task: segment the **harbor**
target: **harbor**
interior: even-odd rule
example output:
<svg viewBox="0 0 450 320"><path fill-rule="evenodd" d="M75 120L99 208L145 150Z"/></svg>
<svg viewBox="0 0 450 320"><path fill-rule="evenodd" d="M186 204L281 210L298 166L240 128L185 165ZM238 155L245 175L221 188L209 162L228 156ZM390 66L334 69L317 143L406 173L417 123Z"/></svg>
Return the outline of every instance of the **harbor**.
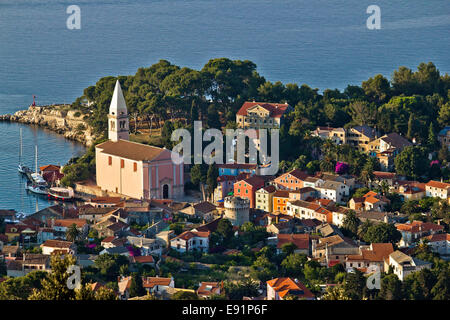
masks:
<svg viewBox="0 0 450 320"><path fill-rule="evenodd" d="M39 152L38 156L38 160L41 165L53 164L57 166L61 166L67 163L71 158L79 156L85 152L85 148L82 144L66 139L62 136L47 129L11 122L0 122L0 135L2 143L2 149L0 152L0 170L2 178L0 182L0 195L1 209L9 210L13 210L24 215L28 215L60 202L53 199L49 199L48 194L40 194L32 192L27 189L27 184L31 185L37 181L33 179L33 175L36 171L35 164L35 150L37 146ZM22 129L22 154L20 157L20 129ZM19 172L19 164L22 164L22 169L23 173Z"/></svg>

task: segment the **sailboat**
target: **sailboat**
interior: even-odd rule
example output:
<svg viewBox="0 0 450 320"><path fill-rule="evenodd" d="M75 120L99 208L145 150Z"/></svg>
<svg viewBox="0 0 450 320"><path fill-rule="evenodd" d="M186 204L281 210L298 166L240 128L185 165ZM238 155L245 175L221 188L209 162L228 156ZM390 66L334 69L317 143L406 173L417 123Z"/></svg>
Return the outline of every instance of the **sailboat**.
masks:
<svg viewBox="0 0 450 320"><path fill-rule="evenodd" d="M22 163L23 148L22 139L22 128L20 128L20 146L19 159L18 170L19 172L24 174L32 172L30 168L26 166Z"/></svg>
<svg viewBox="0 0 450 320"><path fill-rule="evenodd" d="M26 189L34 193L39 194L47 195L48 194L47 183L43 177L38 173L37 152L37 144L35 147L35 172L31 174L31 180L33 181L28 182L26 186Z"/></svg>

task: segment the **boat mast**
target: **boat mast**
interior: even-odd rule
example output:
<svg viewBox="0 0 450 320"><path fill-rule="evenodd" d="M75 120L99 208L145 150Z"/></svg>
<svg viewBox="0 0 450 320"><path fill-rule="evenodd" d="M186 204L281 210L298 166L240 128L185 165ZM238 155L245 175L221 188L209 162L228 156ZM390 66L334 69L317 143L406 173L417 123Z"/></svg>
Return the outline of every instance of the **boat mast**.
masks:
<svg viewBox="0 0 450 320"><path fill-rule="evenodd" d="M38 169L37 165L38 161L38 156L37 151L38 153L38 148L36 144L35 147L35 172L38 173Z"/></svg>
<svg viewBox="0 0 450 320"><path fill-rule="evenodd" d="M20 128L20 145L19 160L19 164L22 164L22 151L23 153L22 147L23 149L22 144L22 128Z"/></svg>

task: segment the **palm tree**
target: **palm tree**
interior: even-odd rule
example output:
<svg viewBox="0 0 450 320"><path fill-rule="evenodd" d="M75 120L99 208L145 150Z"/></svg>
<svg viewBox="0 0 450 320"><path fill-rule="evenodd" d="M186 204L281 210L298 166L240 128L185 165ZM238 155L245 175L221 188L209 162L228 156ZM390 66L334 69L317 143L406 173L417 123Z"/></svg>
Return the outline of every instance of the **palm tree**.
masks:
<svg viewBox="0 0 450 320"><path fill-rule="evenodd" d="M66 236L67 240L73 242L79 237L80 233L78 229L76 224L75 223L71 225L66 232Z"/></svg>

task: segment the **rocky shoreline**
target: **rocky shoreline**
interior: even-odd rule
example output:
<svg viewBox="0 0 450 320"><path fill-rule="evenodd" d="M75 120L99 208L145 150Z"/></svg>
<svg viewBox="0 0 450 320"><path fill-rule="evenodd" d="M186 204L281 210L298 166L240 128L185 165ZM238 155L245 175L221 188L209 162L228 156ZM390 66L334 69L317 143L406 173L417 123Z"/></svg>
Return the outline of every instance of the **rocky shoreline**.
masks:
<svg viewBox="0 0 450 320"><path fill-rule="evenodd" d="M36 125L40 127L46 128L59 134L63 134L65 138L83 143L87 147L91 146L98 137L94 134L92 129L86 121L86 116L80 113L79 111L70 109L70 105L53 105L49 106L31 106L26 110L20 110L11 115L10 114L0 115L0 121L16 122L25 124Z"/></svg>

